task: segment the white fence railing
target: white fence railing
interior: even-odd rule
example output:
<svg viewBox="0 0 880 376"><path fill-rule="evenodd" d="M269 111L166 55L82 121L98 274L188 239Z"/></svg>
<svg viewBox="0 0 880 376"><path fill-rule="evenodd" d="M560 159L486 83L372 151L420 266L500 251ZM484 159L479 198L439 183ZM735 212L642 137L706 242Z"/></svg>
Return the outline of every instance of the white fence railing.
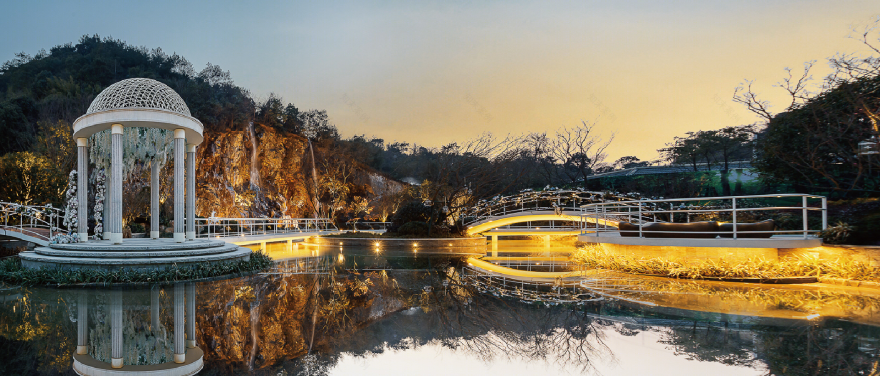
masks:
<svg viewBox="0 0 880 376"><path fill-rule="evenodd" d="M770 195L736 196L621 201L589 204L581 206L583 219L580 223L582 234L593 233L597 236L604 232L619 232L619 228L609 224L627 222L638 226L638 233L634 230L625 231L630 236L645 237L645 231L654 234L688 234L693 235L696 231L677 231L657 229L644 230L645 226L654 223L690 223L692 219L709 220L732 224L732 231L698 231L702 234L730 235L734 238L776 235L799 235L805 239L815 235L827 228L827 201L825 197L805 194L776 194ZM801 217L798 226L791 226L790 222L787 228L777 228L773 230L743 230L742 225L750 224L764 219L776 219L775 225L780 225L778 219L780 214L787 214L791 217ZM810 212L821 217L821 224L810 225Z"/></svg>
<svg viewBox="0 0 880 376"><path fill-rule="evenodd" d="M330 219L322 218L196 218L195 228L197 237L219 237L265 235L279 235L334 230L338 230Z"/></svg>
<svg viewBox="0 0 880 376"><path fill-rule="evenodd" d="M581 227L576 220L569 221L555 220L548 221L530 221L498 227L493 230L573 230L580 229Z"/></svg>
<svg viewBox="0 0 880 376"><path fill-rule="evenodd" d="M610 194L606 192L598 192L579 190L558 190L536 191L527 190L518 194L509 196L501 196L488 200L482 200L472 207L461 214L463 224L468 225L501 216L523 212L545 211L564 212L579 211L579 207L586 203L592 203L604 201Z"/></svg>
<svg viewBox="0 0 880 376"><path fill-rule="evenodd" d="M50 205L41 206L31 205L23 205L15 203L5 202L0 202L0 216L2 216L2 229L9 231L16 232L42 240L49 240L53 236L60 233L68 232L63 224L64 212L62 209L55 208Z"/></svg>

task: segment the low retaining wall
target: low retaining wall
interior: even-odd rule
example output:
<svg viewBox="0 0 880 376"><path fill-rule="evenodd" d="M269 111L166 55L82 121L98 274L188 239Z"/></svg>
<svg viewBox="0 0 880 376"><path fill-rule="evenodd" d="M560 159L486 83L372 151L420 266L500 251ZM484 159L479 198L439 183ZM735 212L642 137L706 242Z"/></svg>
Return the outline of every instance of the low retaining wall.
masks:
<svg viewBox="0 0 880 376"><path fill-rule="evenodd" d="M669 246L659 245L637 245L606 243L594 243L610 253L646 258L662 258L673 259L681 262L694 261L701 262L707 260L725 260L729 262L735 262L744 261L751 258L760 258L773 261L788 257L807 256L817 257L821 260L828 260L847 259L865 262L874 267L880 267L880 246L828 245L800 248L706 247Z"/></svg>
<svg viewBox="0 0 880 376"><path fill-rule="evenodd" d="M430 250L446 250L450 252L454 252L458 250L470 250L478 249L485 253L487 242L486 237L472 238L359 238L342 238L320 237L313 237L306 240L307 243L328 246L337 246L364 247L386 249L409 249L416 248Z"/></svg>

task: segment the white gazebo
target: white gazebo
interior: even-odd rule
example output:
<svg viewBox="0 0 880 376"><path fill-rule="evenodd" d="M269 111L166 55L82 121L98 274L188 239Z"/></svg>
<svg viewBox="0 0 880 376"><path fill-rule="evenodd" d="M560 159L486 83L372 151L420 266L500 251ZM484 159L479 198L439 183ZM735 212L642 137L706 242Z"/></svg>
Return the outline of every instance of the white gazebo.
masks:
<svg viewBox="0 0 880 376"><path fill-rule="evenodd" d="M88 167L88 137L104 130L111 129L111 150L108 197L104 218L105 226L103 238L115 244L122 244L122 222L123 146L122 137L124 127L158 128L173 131L174 179L174 240L179 243L195 239L195 149L203 140L203 126L200 121L192 117L188 107L175 91L163 83L148 78L132 78L117 82L103 90L90 105L86 114L78 118L73 125L73 136L78 146L78 186L77 197L79 206L77 235L82 243L88 239L87 215L88 195L87 175ZM151 163L151 239L159 239L159 171L157 163Z"/></svg>
<svg viewBox="0 0 880 376"><path fill-rule="evenodd" d="M195 215L195 149L203 140L203 125L192 117L188 108L179 95L166 85L152 79L134 78L118 82L103 90L91 104L86 114L77 119L73 125L73 134L78 146L78 222L79 243L65 244L51 242L47 245L19 254L23 266L31 269L50 268L106 270L152 270L235 261L248 261L252 250L217 239L196 238ZM157 128L173 132L174 188L174 240L159 238L159 153L155 150L151 164L151 239L127 239L123 244L122 221L123 162L123 146L138 150L126 150L127 154L141 155L144 144L155 142L161 137L164 149L172 143L164 132L144 131L123 133L124 127ZM110 162L95 160L96 164L109 165L109 205L104 205L103 213L95 213L102 217L106 228L101 241L87 241L88 195L87 174L89 163L89 137L104 130L111 130L108 138L105 133L94 136L93 145L100 147L99 153L93 153L91 158L104 158L110 153ZM110 144L109 153L103 148Z"/></svg>

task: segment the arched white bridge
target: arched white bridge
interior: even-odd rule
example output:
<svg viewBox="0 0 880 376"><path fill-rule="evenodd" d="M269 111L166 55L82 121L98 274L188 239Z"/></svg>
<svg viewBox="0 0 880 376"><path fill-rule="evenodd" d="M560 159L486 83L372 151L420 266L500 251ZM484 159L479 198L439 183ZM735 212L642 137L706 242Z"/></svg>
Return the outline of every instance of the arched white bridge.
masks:
<svg viewBox="0 0 880 376"><path fill-rule="evenodd" d="M612 201L630 200L633 198L605 192L574 190L549 189L542 191L526 190L514 195L506 196L497 196L490 200L482 200L471 209L462 214L463 221L469 235L486 234L490 236L496 235L577 235L590 223L597 226L606 226L617 227L619 222L617 217L602 218L582 216L583 212L581 206L591 204ZM519 226L513 229L510 225L533 222L550 222L550 226ZM567 225L557 226L556 222L570 223Z"/></svg>

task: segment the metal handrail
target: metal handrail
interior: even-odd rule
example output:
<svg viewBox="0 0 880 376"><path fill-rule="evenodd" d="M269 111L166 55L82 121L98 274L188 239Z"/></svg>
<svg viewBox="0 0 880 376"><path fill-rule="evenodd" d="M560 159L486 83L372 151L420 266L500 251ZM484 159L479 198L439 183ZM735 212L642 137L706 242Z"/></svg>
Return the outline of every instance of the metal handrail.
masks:
<svg viewBox="0 0 880 376"><path fill-rule="evenodd" d="M582 211L581 234L592 232L598 237L602 232L619 231L618 227L610 229L609 223L624 221L638 225L638 237L644 238L644 224L665 222L657 219L657 214L668 214L669 222L674 222L675 214L685 213L688 223L692 214L709 213L729 213L733 224L731 232L721 231L682 231L648 230L649 233L680 234L731 234L734 240L744 234L783 234L790 233L801 234L804 239L819 233L827 228L827 199L823 196L804 194L773 194L769 195L731 196L664 199L636 200L590 204L581 206ZM796 230L750 231L737 229L743 222L738 222L737 213L747 212L790 211L799 209L802 214L802 229ZM794 198L801 198L800 206L793 205L787 206L738 207L736 204L758 199L776 199L785 197ZM808 219L809 212L821 212L822 220L821 230L810 229ZM729 201L730 205L691 205L687 208L683 208L683 204L676 207L671 203L698 202L710 203L714 201ZM819 199L822 203L818 207L809 205L809 199ZM587 227L590 218L596 226L592 228ZM664 203L669 205L669 209L662 209ZM635 233L636 229L623 232Z"/></svg>
<svg viewBox="0 0 880 376"><path fill-rule="evenodd" d="M64 210L48 205L25 205L9 202L0 202L0 215L3 221L2 226L5 229L14 229L18 232L24 234L43 240L48 240L52 238L55 233L64 233L67 229L63 226ZM48 229L48 236L28 229L44 228Z"/></svg>
<svg viewBox="0 0 880 376"><path fill-rule="evenodd" d="M558 190L536 191L527 190L514 195L496 197L490 200L481 200L474 206L464 211L461 215L464 225L469 225L490 218L515 213L531 211L554 210L560 209L576 211L583 202L592 202L603 201L609 193L604 192L577 190Z"/></svg>
<svg viewBox="0 0 880 376"><path fill-rule="evenodd" d="M196 237L222 237L278 234L278 235L320 231L337 230L332 220L324 218L213 218L195 218L195 225Z"/></svg>
<svg viewBox="0 0 880 376"><path fill-rule="evenodd" d="M463 224L467 226L490 218L516 213L539 211L559 210L566 211L578 211L584 202L599 202L611 199L617 200L626 199L627 197L607 192L602 192L578 190L567 190L558 189L545 191L535 191L527 190L514 195L496 197L490 200L482 200L461 214Z"/></svg>

